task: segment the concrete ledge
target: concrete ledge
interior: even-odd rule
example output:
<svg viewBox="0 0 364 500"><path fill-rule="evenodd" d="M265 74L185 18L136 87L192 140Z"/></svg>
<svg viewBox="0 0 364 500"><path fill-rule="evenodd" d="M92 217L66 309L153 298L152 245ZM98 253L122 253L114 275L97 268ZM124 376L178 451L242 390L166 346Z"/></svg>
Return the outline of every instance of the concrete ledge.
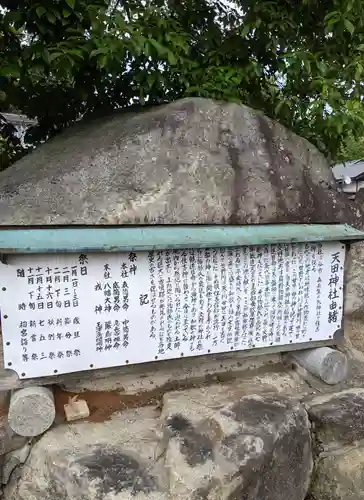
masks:
<svg viewBox="0 0 364 500"><path fill-rule="evenodd" d="M0 373L0 391L16 389L41 385L58 385L72 392L93 391L120 391L127 394L134 394L151 391L163 386L182 384L190 384L203 381L207 382L226 381L231 380L247 371L256 370L279 370L284 369L281 354L271 354L247 357L246 353L239 352L213 356L209 355L198 357L164 361L100 370L94 370L41 378L20 380L15 372L3 369Z"/></svg>

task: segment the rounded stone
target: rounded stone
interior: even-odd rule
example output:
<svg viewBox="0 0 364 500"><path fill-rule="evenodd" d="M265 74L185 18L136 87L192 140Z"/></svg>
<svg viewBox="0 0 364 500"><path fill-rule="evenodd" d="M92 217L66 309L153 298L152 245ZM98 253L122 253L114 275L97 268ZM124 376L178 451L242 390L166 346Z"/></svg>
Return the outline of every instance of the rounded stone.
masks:
<svg viewBox="0 0 364 500"><path fill-rule="evenodd" d="M153 107L136 113L116 113L98 119L81 121L58 136L40 146L0 174L0 212L2 225L83 225L228 224L345 223L354 225L361 219L343 193L338 192L335 180L327 160L313 145L257 111L242 105L200 98L187 98L166 105Z"/></svg>
<svg viewBox="0 0 364 500"><path fill-rule="evenodd" d="M313 349L295 352L293 356L305 369L322 380L329 385L334 385L346 379L348 371L348 364L347 357L342 353L334 349L327 347Z"/></svg>
<svg viewBox="0 0 364 500"><path fill-rule="evenodd" d="M53 424L56 414L53 394L51 390L45 387L31 387L22 389L13 394L11 398L8 415L8 419L9 425L13 431L22 436L30 437L39 435L43 433Z"/></svg>

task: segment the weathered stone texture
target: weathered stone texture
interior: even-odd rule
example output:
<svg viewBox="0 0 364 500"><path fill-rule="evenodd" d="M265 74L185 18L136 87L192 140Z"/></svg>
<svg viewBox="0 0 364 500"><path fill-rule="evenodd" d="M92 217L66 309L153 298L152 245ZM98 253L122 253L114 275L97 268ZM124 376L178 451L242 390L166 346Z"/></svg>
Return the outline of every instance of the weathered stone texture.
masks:
<svg viewBox="0 0 364 500"><path fill-rule="evenodd" d="M309 416L315 426L315 435L322 443L326 444L338 443L340 447L345 444L352 444L364 439L364 389L351 389L340 393L318 397L311 402L308 409Z"/></svg>
<svg viewBox="0 0 364 500"><path fill-rule="evenodd" d="M169 472L169 486L172 498L184 500L192 499L225 500L284 500L288 498L304 499L308 489L312 467L311 440L307 415L301 406L283 396L274 395L254 396L243 396L234 403L226 404L226 398L222 393L200 398L193 390L185 393L165 395L162 417L164 424L164 444L166 452L165 466Z"/></svg>
<svg viewBox="0 0 364 500"><path fill-rule="evenodd" d="M313 431L315 436L317 460L311 487L311 500L364 500L364 449L363 445L364 433L364 389L351 389L339 393L317 397L309 404L308 412L313 424Z"/></svg>
<svg viewBox="0 0 364 500"><path fill-rule="evenodd" d="M351 222L345 198L336 191L331 172L323 156L310 144L276 123L244 106L197 98L183 100L142 113L117 114L87 123L81 122L47 143L0 174L0 209L2 224L103 224L234 223L307 222Z"/></svg>
<svg viewBox="0 0 364 500"><path fill-rule="evenodd" d="M352 246L350 252L350 265L347 265L345 281L346 285L345 296L345 311L346 315L352 315L360 318L364 318L364 242L360 242ZM359 191L355 201L346 200L355 216L355 226L359 229L364 230L364 195L363 191Z"/></svg>
<svg viewBox="0 0 364 500"><path fill-rule="evenodd" d="M48 388L40 386L35 386L22 389L13 393L10 403L8 415L8 422L13 431L22 436L26 436L30 437L42 434L53 424L56 415L53 394L52 390Z"/></svg>
<svg viewBox="0 0 364 500"><path fill-rule="evenodd" d="M352 244L345 274L345 282L346 286L345 291L345 304L344 302L345 314L347 317L352 316L362 319L364 318L364 242ZM357 223L354 225L359 229L364 229Z"/></svg>
<svg viewBox="0 0 364 500"><path fill-rule="evenodd" d="M6 498L16 500L104 500L115 499L119 500L130 499L167 500L163 487L164 467L158 467L155 454L156 444L156 419L153 409L148 408L126 412L124 416L116 415L108 422L98 424L82 423L60 426L46 433L35 445L26 464L21 472L21 480L10 484L6 492Z"/></svg>
<svg viewBox="0 0 364 500"><path fill-rule="evenodd" d="M318 463L312 485L310 500L360 500L364 499L364 450L361 448L352 450L345 454L326 457Z"/></svg>
<svg viewBox="0 0 364 500"><path fill-rule="evenodd" d="M8 417L7 414L9 405L10 393L5 391L0 393L0 412L1 410L0 419L0 457L11 451L15 450L24 446L28 439L15 433L9 425Z"/></svg>
<svg viewBox="0 0 364 500"><path fill-rule="evenodd" d="M165 397L161 416L152 408L142 408L117 414L109 421L97 424L79 423L55 427L46 433L34 446L24 467L16 472L20 478L11 480L5 492L5 500L133 500L285 500L289 498L304 500L308 489L312 467L311 440L307 414L302 405L272 389L267 393L269 385L260 384L262 393L247 397L248 386L227 386L218 385L207 388L168 393Z"/></svg>

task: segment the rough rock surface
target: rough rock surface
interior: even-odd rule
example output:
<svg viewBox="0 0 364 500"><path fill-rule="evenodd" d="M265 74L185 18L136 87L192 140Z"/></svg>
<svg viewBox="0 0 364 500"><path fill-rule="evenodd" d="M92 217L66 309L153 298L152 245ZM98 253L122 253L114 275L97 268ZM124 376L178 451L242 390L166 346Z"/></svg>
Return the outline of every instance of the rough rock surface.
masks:
<svg viewBox="0 0 364 500"><path fill-rule="evenodd" d="M13 437L14 433L10 427L9 428L7 417L3 415L0 418L0 455L2 455L8 451L12 437Z"/></svg>
<svg viewBox="0 0 364 500"><path fill-rule="evenodd" d="M312 484L310 500L362 500L364 497L364 448L356 448L342 455L334 455L324 458L319 462L315 471L313 483Z"/></svg>
<svg viewBox="0 0 364 500"><path fill-rule="evenodd" d="M56 415L55 411L53 391L48 388L40 386L35 386L22 389L13 393L9 406L8 417L9 426L17 433L22 436L27 436L31 437L43 434L53 423Z"/></svg>
<svg viewBox="0 0 364 500"><path fill-rule="evenodd" d="M235 397L223 386L221 390L211 391L192 390L184 392L166 394L161 417L164 432L163 445L165 450L165 463L168 474L169 489L172 498L187 500L286 500L287 498L304 499L308 489L312 467L311 440L307 415L302 406L283 396L275 394Z"/></svg>
<svg viewBox="0 0 364 500"><path fill-rule="evenodd" d="M0 470L1 470L4 456L8 453L23 447L27 442L28 438L20 436L13 431L9 425L7 414L9 405L9 400L10 394L6 391L0 391ZM1 472L0 474L0 483L1 481Z"/></svg>
<svg viewBox="0 0 364 500"><path fill-rule="evenodd" d="M308 489L312 468L311 440L308 417L304 407L291 398L272 392L247 397L247 388L216 385L209 388L169 393L164 398L162 414L158 414L152 407L126 411L115 415L111 420L100 424L80 423L55 427L49 431L35 444L18 480L12 479L4 495L6 500L121 500L129 499L152 500L285 500L289 498L304 500Z"/></svg>
<svg viewBox="0 0 364 500"><path fill-rule="evenodd" d="M310 492L312 500L359 500L364 498L364 389L350 389L339 393L317 397L309 405L308 410L309 416L313 424L313 432L315 436L317 459Z"/></svg>
<svg viewBox="0 0 364 500"><path fill-rule="evenodd" d="M0 174L0 211L2 224L93 224L220 223L349 222L352 217L348 210L345 197L336 191L332 174L324 157L310 144L276 123L244 106L197 98L182 100L141 113L117 114L87 123L82 122L47 143Z"/></svg>
<svg viewBox="0 0 364 500"><path fill-rule="evenodd" d="M309 416L315 427L315 432L316 438L325 445L332 445L337 443L339 448L343 445L349 445L364 440L364 389L351 389L336 394L332 394L316 398L310 404L308 411Z"/></svg>
<svg viewBox="0 0 364 500"><path fill-rule="evenodd" d="M364 318L364 242L360 242L352 246L350 253L350 260L352 261L352 265L347 266L346 276L345 305L345 309L346 315L354 315L360 318ZM355 202L348 200L347 203L355 213L356 218L355 225L358 229L364 230L364 219L363 215L364 211L364 193L360 190L357 196Z"/></svg>
<svg viewBox="0 0 364 500"><path fill-rule="evenodd" d="M157 420L151 407L135 411L128 411L123 416L117 415L110 421L98 424L84 423L56 427L44 435L33 448L29 458L21 472L21 478L19 482L10 483L5 498L16 500L84 500L133 499L163 500L167 499L163 490L164 472L161 461L156 460L155 452L157 443L156 428Z"/></svg>
<svg viewBox="0 0 364 500"><path fill-rule="evenodd" d="M345 291L345 313L347 317L353 316L362 319L364 318L364 243L360 242L353 245L350 252L350 265L347 266L345 278L345 282L346 286ZM358 224L354 225L359 229L364 229Z"/></svg>
<svg viewBox="0 0 364 500"><path fill-rule="evenodd" d="M4 415L0 415L0 456L5 454L13 450L20 448L27 442L28 438L19 435L15 433L9 426L7 417Z"/></svg>

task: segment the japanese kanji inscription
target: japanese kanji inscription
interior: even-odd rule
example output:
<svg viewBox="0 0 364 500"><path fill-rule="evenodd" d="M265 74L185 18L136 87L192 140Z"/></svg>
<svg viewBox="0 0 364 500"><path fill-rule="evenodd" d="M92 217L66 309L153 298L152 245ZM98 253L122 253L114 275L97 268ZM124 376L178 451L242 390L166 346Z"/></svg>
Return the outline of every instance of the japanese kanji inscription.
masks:
<svg viewBox="0 0 364 500"><path fill-rule="evenodd" d="M9 256L8 265L1 265L0 300L5 366L15 370L21 378L28 378L181 357L301 343L330 339L341 326L343 301L343 282L345 247L340 243L299 243L248 247L157 251L148 253Z"/></svg>

